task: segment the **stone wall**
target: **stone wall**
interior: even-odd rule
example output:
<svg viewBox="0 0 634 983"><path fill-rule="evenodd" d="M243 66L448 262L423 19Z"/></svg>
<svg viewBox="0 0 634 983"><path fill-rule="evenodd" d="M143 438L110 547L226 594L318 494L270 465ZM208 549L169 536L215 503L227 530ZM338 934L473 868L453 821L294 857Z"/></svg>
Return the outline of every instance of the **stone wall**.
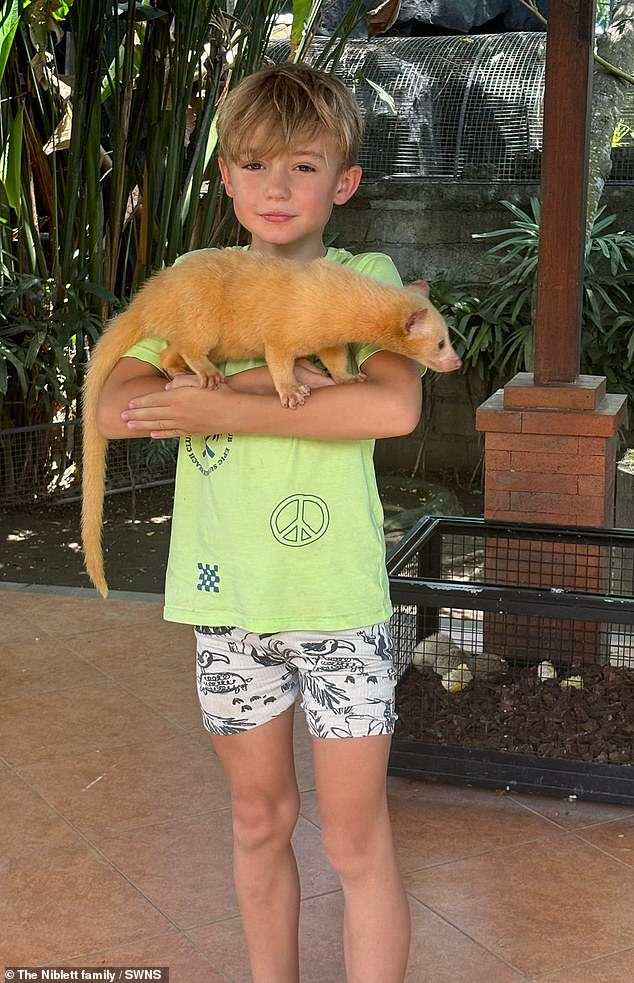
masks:
<svg viewBox="0 0 634 983"><path fill-rule="evenodd" d="M507 227L513 215L498 202L505 198L525 209L530 196L539 195L539 184L473 183L443 180L436 182L410 178L386 178L378 181L363 182L355 197L346 205L334 211L327 231L335 243L357 252L380 250L391 256L405 281L432 276L442 270L466 276L475 284L483 278L483 254L494 243L490 240L473 240L472 234ZM490 395L476 373L431 377L425 382L426 408L420 425L412 436L378 442L376 459L379 469L404 468L412 471L423 446L423 459L426 472L470 475L477 466L481 451L481 439L475 428L475 408ZM615 184L607 188L603 198L607 213L618 215L618 229L634 231L634 195L632 186Z"/></svg>

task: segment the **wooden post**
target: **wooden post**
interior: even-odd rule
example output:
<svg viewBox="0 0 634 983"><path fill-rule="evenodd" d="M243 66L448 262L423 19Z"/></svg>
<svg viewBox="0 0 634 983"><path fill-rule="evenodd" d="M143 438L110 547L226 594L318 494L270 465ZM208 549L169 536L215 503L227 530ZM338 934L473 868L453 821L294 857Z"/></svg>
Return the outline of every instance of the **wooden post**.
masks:
<svg viewBox="0 0 634 983"><path fill-rule="evenodd" d="M595 0L562 0L550 4L547 33L542 189L542 208L535 335L535 373L520 373L477 409L475 426L485 433L485 518L579 526L609 526L613 524L616 438L625 415L626 397L607 393L605 377L579 376L582 295L584 272L588 135Z"/></svg>
<svg viewBox="0 0 634 983"><path fill-rule="evenodd" d="M541 218L535 333L534 377L537 385L575 383L579 371L582 299L586 221L587 173L595 8L594 0L560 0L549 5L548 18L545 84Z"/></svg>
<svg viewBox="0 0 634 983"><path fill-rule="evenodd" d="M607 394L605 378L579 375L586 218L588 139L594 24L594 0L559 0L548 5L542 180L542 201L535 339L534 374L521 373L477 409L476 426L485 433L485 518L513 522L529 522L568 526L609 526L613 524L615 463L617 434L624 417L626 397ZM513 540L504 563L485 554L485 562L498 564L495 574L498 582L531 584L558 589L603 590L608 587L609 559L602 551L574 550L526 550L522 541ZM485 613L484 625L485 650L517 658L548 657L565 661L567 645L579 659L604 659L605 633L599 624L579 625L583 640L557 619L543 627L539 618L528 626L515 616L500 620L496 614Z"/></svg>

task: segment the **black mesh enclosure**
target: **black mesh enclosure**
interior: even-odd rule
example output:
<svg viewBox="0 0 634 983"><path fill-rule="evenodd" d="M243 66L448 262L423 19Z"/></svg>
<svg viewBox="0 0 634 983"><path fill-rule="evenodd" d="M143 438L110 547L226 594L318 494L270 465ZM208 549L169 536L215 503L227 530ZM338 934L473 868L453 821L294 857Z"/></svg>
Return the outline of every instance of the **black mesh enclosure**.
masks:
<svg viewBox="0 0 634 983"><path fill-rule="evenodd" d="M360 160L366 177L401 176L456 179L466 181L527 181L540 179L546 39L545 33L510 32L490 35L410 37L383 37L345 43L336 72L351 88L362 106L366 132ZM615 139L611 180L634 181L634 93L630 94ZM286 41L272 44L268 52L274 61L282 61L289 55ZM317 39L312 48L313 59L323 49L324 41Z"/></svg>
<svg viewBox="0 0 634 983"><path fill-rule="evenodd" d="M632 803L634 794L634 533L625 530L575 529L519 523L512 525L480 519L427 517L392 551L388 563L394 611L392 626L396 647L398 725L392 755L392 773Z"/></svg>

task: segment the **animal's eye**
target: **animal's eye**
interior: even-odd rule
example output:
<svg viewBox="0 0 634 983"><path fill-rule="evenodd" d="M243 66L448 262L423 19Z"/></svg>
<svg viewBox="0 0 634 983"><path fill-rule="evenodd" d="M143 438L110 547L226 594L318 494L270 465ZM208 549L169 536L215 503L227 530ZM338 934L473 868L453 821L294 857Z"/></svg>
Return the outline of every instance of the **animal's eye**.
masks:
<svg viewBox="0 0 634 983"><path fill-rule="evenodd" d="M446 343L444 339L441 339L438 343L438 349L441 350L445 347Z"/></svg>

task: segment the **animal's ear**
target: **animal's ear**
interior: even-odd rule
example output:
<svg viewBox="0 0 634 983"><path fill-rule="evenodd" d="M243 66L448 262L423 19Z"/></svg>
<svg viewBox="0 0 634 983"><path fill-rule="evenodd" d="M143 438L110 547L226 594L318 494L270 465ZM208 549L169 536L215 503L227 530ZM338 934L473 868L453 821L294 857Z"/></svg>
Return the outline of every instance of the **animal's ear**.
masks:
<svg viewBox="0 0 634 983"><path fill-rule="evenodd" d="M426 334L428 310L422 309L411 314L406 321L404 328L404 333L410 337L418 337Z"/></svg>
<svg viewBox="0 0 634 983"><path fill-rule="evenodd" d="M425 297L429 297L429 283L423 279L419 279L412 282L410 286L415 288L421 292L422 292Z"/></svg>

